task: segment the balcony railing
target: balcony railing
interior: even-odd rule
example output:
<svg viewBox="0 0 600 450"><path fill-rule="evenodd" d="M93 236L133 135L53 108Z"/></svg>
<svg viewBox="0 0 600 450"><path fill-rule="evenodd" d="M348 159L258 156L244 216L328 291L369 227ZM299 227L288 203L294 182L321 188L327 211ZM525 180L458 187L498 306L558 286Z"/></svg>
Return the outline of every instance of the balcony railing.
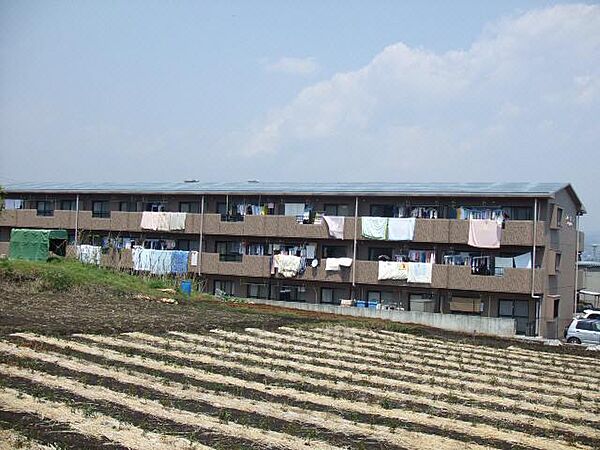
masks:
<svg viewBox="0 0 600 450"><path fill-rule="evenodd" d="M330 239L326 224L298 224L296 218L291 216L278 216L246 215L243 221L234 222L222 221L220 214L199 214L187 213L185 233L198 235L202 229L204 235L218 235L281 238ZM444 219L416 219L414 242L425 243L456 244L467 244L469 224L467 220ZM0 213L0 226L21 227L65 228L73 229L75 225L75 211L54 210L54 216L48 217L38 216L36 210L10 210ZM142 213L111 211L109 218L94 218L91 211L80 211L78 221L79 229L138 232L143 231L140 227ZM507 221L502 234L501 246L533 246L533 221ZM355 220L352 216L345 219L344 232L345 239L352 240L354 236ZM540 221L537 227L536 245L542 246L546 244L545 223ZM357 227L357 239L364 240L360 235L361 225L359 217Z"/></svg>

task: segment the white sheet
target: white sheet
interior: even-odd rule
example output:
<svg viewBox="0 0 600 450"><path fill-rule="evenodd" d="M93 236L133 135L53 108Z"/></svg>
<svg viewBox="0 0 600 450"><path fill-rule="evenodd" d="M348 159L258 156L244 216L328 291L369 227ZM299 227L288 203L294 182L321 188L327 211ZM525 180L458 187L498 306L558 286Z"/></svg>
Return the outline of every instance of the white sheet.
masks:
<svg viewBox="0 0 600 450"><path fill-rule="evenodd" d="M338 239L344 239L344 228L345 218L342 216L322 216L328 228L329 236Z"/></svg>
<svg viewBox="0 0 600 450"><path fill-rule="evenodd" d="M429 263L412 263L408 263L408 277L407 281L410 283L431 283L432 279L432 270L433 264Z"/></svg>
<svg viewBox="0 0 600 450"><path fill-rule="evenodd" d="M378 280L403 280L407 279L408 275L408 263L392 261L379 261L378 272Z"/></svg>
<svg viewBox="0 0 600 450"><path fill-rule="evenodd" d="M402 241L409 240L413 240L415 228L416 220L415 218L389 218L388 223L388 240Z"/></svg>
<svg viewBox="0 0 600 450"><path fill-rule="evenodd" d="M362 236L368 239L381 240L385 240L387 237L388 222L388 218L382 217L361 217L362 232L361 232Z"/></svg>

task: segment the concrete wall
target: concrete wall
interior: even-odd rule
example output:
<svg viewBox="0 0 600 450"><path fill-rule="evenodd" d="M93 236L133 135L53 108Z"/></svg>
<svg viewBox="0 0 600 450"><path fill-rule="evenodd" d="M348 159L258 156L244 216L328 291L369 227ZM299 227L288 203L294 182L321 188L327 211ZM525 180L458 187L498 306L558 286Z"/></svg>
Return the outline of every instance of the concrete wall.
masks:
<svg viewBox="0 0 600 450"><path fill-rule="evenodd" d="M368 308L344 307L319 304L275 301L274 300L252 299L253 303L272 305L287 308L357 317L371 318L389 320L395 322L418 324L446 330L453 331L501 336L514 336L516 328L514 319L496 318L450 314L428 313L411 311L381 310Z"/></svg>

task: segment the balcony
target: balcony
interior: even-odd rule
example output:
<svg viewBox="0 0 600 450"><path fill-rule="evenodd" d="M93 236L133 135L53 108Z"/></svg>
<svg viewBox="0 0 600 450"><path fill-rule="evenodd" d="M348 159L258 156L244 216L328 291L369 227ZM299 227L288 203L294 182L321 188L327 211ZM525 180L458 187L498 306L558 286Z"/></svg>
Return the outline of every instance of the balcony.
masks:
<svg viewBox="0 0 600 450"><path fill-rule="evenodd" d="M527 294L531 292L531 287L532 269L527 269L505 268L502 276L498 276L472 275L470 266L463 266L441 265L437 268L446 272L447 289L456 290L495 292L506 292ZM542 269L536 269L535 292L539 293L543 291L543 281L542 277L544 274Z"/></svg>
<svg viewBox="0 0 600 450"><path fill-rule="evenodd" d="M241 236L252 237L293 238L305 240L316 239L330 239L326 224L299 224L293 216L271 216L249 215L239 222L222 222L220 214L205 214L203 218L200 214L187 214L185 231L176 232L199 235L202 227L204 235ZM443 219L416 219L414 242L425 243L456 244L468 244L469 223L465 220ZM38 216L36 210L9 210L0 213L0 226L38 228L60 228L75 229L75 211L55 210L53 216ZM142 232L140 226L142 213L112 211L109 218L93 218L91 211L79 211L78 227L83 230ZM503 231L501 245L508 246L533 246L533 221L507 221ZM546 245L545 222L538 221L536 245L541 246ZM344 234L347 240L353 240L355 219L349 216L345 221ZM365 240L360 236L361 226L359 217L357 225L357 236L359 240Z"/></svg>

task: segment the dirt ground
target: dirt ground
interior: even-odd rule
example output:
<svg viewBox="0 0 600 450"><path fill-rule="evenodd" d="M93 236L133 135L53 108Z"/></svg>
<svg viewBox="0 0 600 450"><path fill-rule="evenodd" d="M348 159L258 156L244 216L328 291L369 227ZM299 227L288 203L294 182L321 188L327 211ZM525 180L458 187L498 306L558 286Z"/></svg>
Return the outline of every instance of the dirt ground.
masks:
<svg viewBox="0 0 600 450"><path fill-rule="evenodd" d="M7 280L0 280L0 336L21 331L27 331L55 335L66 335L74 333L93 333L112 334L130 331L145 331L159 333L171 330L204 331L217 327L237 328L254 327L271 328L306 320L302 318L250 310L228 306L215 301L181 301L177 304L168 304L150 300L140 300L133 295L127 295L102 289L84 288L66 292L37 292L26 285Z"/></svg>
<svg viewBox="0 0 600 450"><path fill-rule="evenodd" d="M437 337L451 341L464 342L501 348L513 346L536 349L545 352L590 355L584 349L573 346L552 347L509 339L452 332L410 324L402 324L379 320L344 317L305 311L291 310L264 305L208 300L179 300L178 305L136 298L136 294L125 294L110 289L95 287L76 287L64 292L40 291L39 286L32 286L27 281L0 277L0 336L18 332L32 332L50 335L69 335L75 333L117 334L125 332L140 331L151 333L165 333L169 331L203 332L216 328L239 330L249 327L256 327L270 330L286 325L312 325L332 321L370 328L409 332L416 335Z"/></svg>

